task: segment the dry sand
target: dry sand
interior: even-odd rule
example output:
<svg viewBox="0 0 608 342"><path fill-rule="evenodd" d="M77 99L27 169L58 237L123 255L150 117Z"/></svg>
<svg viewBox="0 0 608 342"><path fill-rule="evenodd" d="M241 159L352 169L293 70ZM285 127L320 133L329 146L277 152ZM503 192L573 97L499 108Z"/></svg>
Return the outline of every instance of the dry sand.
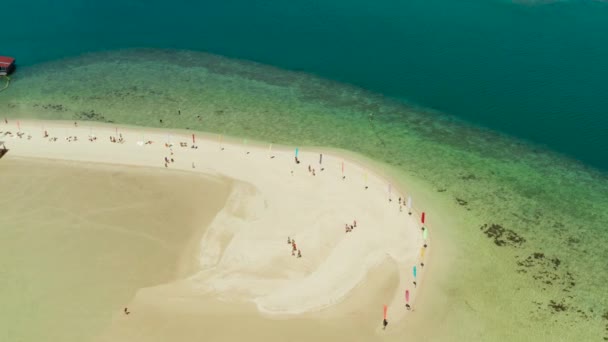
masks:
<svg viewBox="0 0 608 342"><path fill-rule="evenodd" d="M303 149L299 151L300 164L294 163L294 150L230 142L216 136L197 134L196 149L192 149L192 132L174 132L83 123L76 127L70 122L21 121L20 127L23 137L17 137L16 123L0 124L0 141L5 141L10 151L0 162L8 164L13 156L55 159L160 168L160 172L187 171L231 179L232 191L225 205L197 240L199 245L189 249L198 259L197 267L186 261L181 267L193 271L189 276L158 286L140 289L129 304L130 316L117 311L111 324L99 339L104 341L233 340L237 339L289 341L338 338L363 341L402 338L404 333L391 328L402 323L410 314L405 309L404 290L410 290L410 303L416 308L412 267L418 264L418 289L423 272L420 266L423 241L419 213L408 216L406 207L399 211L399 190L364 166L334 153L324 155L320 166L318 151ZM383 304L388 305L389 328L384 332L381 327ZM295 239L303 258L292 257L288 237ZM352 224L355 219L358 226L350 233L345 233L344 224ZM109 136L124 137L124 143L111 143ZM165 168L164 157L175 159ZM67 142L69 136L78 136L78 141ZM308 170L308 164L316 170L315 177ZM93 142L87 140L91 133L98 138ZM45 129L50 136L43 139ZM12 137L3 133L12 131Z"/></svg>

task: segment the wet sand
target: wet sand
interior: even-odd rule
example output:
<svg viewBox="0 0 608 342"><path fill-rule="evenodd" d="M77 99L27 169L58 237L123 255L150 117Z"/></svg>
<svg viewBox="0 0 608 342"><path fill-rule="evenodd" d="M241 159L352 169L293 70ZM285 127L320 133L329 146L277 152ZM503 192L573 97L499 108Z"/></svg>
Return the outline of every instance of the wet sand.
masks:
<svg viewBox="0 0 608 342"><path fill-rule="evenodd" d="M192 259L197 256L185 252L193 240L199 239L206 226L223 206L231 187L229 180L181 172L161 173L154 169L14 157L9 153L0 160L0 187L2 194L0 201L0 290L0 341L86 341L101 333L110 322L112 316L126 305L140 288L166 283L192 272Z"/></svg>

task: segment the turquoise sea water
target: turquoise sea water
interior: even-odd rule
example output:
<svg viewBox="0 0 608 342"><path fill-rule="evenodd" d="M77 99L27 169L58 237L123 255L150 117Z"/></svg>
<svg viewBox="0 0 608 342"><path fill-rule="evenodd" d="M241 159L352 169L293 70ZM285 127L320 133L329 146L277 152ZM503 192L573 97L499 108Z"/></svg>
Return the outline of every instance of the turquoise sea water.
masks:
<svg viewBox="0 0 608 342"><path fill-rule="evenodd" d="M50 1L34 0L11 4L11 15L3 17L3 38L0 53L15 56L23 66L91 51L130 47L179 48L209 52L317 74L442 111L477 124L542 144L598 168L608 169L608 99L605 82L608 77L608 6L605 2L585 0L559 1L536 6L524 1L493 0L323 1L177 1L168 5L163 1L99 1L63 0L60 5Z"/></svg>
<svg viewBox="0 0 608 342"><path fill-rule="evenodd" d="M439 340L600 340L608 335L608 252L608 181L606 167L608 105L603 84L608 75L608 4L596 2L563 2L545 5L516 4L506 1L428 1L314 4L266 2L257 5L228 1L216 5L179 3L171 7L139 2L97 5L69 3L63 8L39 5L40 15L29 22L8 18L12 28L24 28L2 53L21 56L22 66L9 89L0 94L0 113L12 117L91 120L161 127L189 128L287 144L332 146L353 151L389 165L392 176L418 190L417 195L444 209L440 234L452 244L442 280L429 285L429 296L442 304L429 311L419 308L420 318L439 321L433 332L410 332L416 336ZM103 52L80 56L82 52L133 46L170 47L204 50L278 66L284 69L189 51L143 49ZM507 135L525 138L545 145L533 144Z"/></svg>

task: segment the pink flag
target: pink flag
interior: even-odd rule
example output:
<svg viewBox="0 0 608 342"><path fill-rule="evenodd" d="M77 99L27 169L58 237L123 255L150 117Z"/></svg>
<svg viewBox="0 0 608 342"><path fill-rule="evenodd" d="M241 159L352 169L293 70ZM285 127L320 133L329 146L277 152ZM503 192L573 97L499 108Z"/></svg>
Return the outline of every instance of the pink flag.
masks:
<svg viewBox="0 0 608 342"><path fill-rule="evenodd" d="M409 303L409 290L406 290L405 293L405 297L406 303Z"/></svg>
<svg viewBox="0 0 608 342"><path fill-rule="evenodd" d="M387 306L388 305L384 304L383 308L384 316L383 314L385 321L387 317Z"/></svg>

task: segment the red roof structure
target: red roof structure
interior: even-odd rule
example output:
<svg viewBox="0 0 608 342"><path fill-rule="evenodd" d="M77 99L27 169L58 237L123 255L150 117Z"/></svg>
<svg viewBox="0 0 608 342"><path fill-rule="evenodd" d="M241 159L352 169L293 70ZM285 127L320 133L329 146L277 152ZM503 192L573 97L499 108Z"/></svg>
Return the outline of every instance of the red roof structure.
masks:
<svg viewBox="0 0 608 342"><path fill-rule="evenodd" d="M7 68L8 67L12 64L14 63L15 59L11 57L0 56L0 66L3 67Z"/></svg>
<svg viewBox="0 0 608 342"><path fill-rule="evenodd" d="M0 56L0 76L5 76L13 72L15 68L15 59L11 57L8 57ZM2 89L2 90L6 89L6 87ZM8 87L8 82L7 85Z"/></svg>

